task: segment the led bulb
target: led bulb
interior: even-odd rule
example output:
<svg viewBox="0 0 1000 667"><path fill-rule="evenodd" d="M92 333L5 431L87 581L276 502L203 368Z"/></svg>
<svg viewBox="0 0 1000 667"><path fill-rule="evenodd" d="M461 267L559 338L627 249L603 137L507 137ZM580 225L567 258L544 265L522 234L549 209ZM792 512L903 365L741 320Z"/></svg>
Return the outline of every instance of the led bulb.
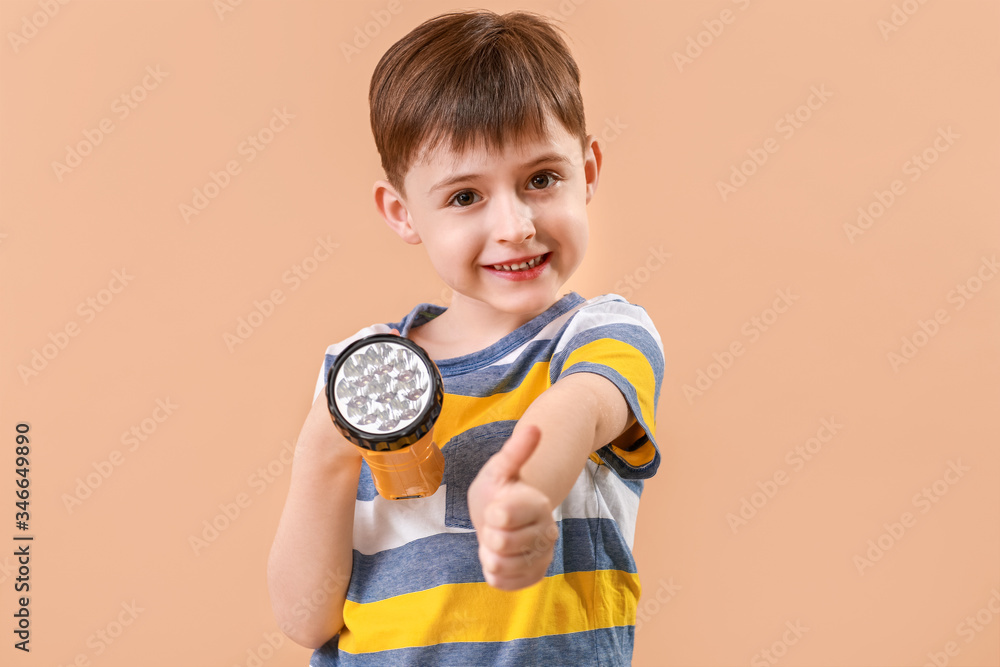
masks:
<svg viewBox="0 0 1000 667"><path fill-rule="evenodd" d="M327 392L328 407L335 425L345 438L360 448L371 470L376 488L382 496L391 499L417 498L433 494L440 484L444 468L444 458L432 437L433 426L442 408L444 394L441 376L435 364L421 347L404 337L387 334L375 334L353 342L342 351L327 375Z"/></svg>
<svg viewBox="0 0 1000 667"><path fill-rule="evenodd" d="M335 388L335 405L349 424L368 435L377 437L392 432L403 430L415 423L426 410L433 396L428 390L432 383L432 376L425 370L433 365L429 359L422 359L418 352L400 341L412 342L393 335L396 341L370 342L366 345L341 353L345 360L333 369L333 381Z"/></svg>

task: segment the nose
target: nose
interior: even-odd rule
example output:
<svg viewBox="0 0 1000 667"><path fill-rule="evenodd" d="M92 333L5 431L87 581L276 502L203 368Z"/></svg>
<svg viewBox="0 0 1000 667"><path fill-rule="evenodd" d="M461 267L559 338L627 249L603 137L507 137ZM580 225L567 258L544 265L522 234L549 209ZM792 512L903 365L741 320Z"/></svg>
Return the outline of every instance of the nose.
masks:
<svg viewBox="0 0 1000 667"><path fill-rule="evenodd" d="M495 208L493 212L493 234L496 242L505 242L516 245L532 238L535 234L535 228L533 223L534 213L531 207L516 196L511 195L504 197L494 197Z"/></svg>

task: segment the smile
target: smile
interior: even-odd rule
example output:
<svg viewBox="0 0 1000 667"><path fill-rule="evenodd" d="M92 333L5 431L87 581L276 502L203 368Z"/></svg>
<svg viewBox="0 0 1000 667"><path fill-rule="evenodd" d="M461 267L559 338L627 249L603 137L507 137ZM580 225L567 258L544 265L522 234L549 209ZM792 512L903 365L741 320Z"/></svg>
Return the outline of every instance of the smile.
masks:
<svg viewBox="0 0 1000 667"><path fill-rule="evenodd" d="M496 264L492 265L492 268L499 271L520 271L533 268L544 261L549 253L545 253L545 254L537 256L519 264L508 265L502 264Z"/></svg>
<svg viewBox="0 0 1000 667"><path fill-rule="evenodd" d="M484 265L483 270L499 278L511 281L530 281L537 278L547 271L553 253L549 252L513 265L507 264Z"/></svg>

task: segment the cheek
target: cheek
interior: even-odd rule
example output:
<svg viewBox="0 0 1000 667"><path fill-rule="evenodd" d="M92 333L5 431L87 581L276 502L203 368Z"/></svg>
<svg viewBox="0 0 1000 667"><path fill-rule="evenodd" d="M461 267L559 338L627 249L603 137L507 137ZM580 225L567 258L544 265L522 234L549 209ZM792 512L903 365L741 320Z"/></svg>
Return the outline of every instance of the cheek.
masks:
<svg viewBox="0 0 1000 667"><path fill-rule="evenodd" d="M576 211L559 221L557 228L554 231L558 236L567 251L574 251L581 254L586 250L589 238L589 232L587 219L585 213Z"/></svg>
<svg viewBox="0 0 1000 667"><path fill-rule="evenodd" d="M453 232L436 235L428 244L431 260L435 267L442 273L451 274L465 267L475 263L478 251L472 240L458 233Z"/></svg>

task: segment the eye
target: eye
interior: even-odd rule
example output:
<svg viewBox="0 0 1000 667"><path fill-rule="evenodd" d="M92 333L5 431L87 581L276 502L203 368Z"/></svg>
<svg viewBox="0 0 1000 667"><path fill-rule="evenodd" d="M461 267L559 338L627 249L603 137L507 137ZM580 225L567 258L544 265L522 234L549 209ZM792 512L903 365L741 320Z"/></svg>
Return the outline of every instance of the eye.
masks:
<svg viewBox="0 0 1000 667"><path fill-rule="evenodd" d="M530 183L538 187L531 189L546 189L551 185L562 179L552 171L544 171L532 176Z"/></svg>
<svg viewBox="0 0 1000 667"><path fill-rule="evenodd" d="M455 203L459 203L459 207L467 207L478 201L473 198L479 196L471 190L463 190L456 193L448 200L447 205L452 207Z"/></svg>

